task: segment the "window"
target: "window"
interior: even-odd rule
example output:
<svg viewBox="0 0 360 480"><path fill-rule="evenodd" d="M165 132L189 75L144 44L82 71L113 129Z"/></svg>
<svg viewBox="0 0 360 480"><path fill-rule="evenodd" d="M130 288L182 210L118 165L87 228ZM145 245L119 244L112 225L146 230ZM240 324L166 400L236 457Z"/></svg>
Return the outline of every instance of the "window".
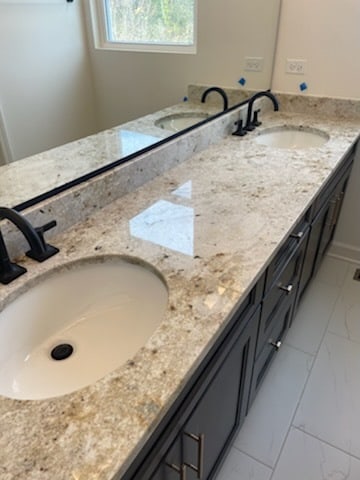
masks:
<svg viewBox="0 0 360 480"><path fill-rule="evenodd" d="M96 35L96 46L100 48L141 51L153 51L180 53L196 53L196 0L102 0L98 2L92 1L92 14L95 21Z"/></svg>

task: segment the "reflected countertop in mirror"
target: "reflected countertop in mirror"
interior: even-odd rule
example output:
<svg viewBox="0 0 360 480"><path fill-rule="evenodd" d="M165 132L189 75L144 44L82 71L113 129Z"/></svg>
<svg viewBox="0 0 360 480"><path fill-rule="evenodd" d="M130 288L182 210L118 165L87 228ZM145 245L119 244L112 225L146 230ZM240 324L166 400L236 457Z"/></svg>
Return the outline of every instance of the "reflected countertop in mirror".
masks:
<svg viewBox="0 0 360 480"><path fill-rule="evenodd" d="M210 116L219 113L219 106L210 103L200 104L188 102L183 102L138 119L69 143L23 159L1 167L0 184L0 204L15 207L34 198L77 180L116 161L123 159L176 134L175 132L156 125L160 119L176 114L193 112L198 113L203 113Z"/></svg>
<svg viewBox="0 0 360 480"><path fill-rule="evenodd" d="M206 90L206 86L190 85L189 90L189 100L163 109L140 118L74 141L25 158L1 167L0 182L0 205L22 209L75 184L88 179L117 164L128 159L150 147L155 147L158 143L177 135L191 125L192 118L195 123L209 120L214 116L222 112L222 98L215 92L208 95L204 104L200 102L202 93ZM230 107L245 101L254 92L240 89L225 89L228 95ZM161 120L179 116L186 119L185 125L179 124L179 132L176 125L171 129Z"/></svg>

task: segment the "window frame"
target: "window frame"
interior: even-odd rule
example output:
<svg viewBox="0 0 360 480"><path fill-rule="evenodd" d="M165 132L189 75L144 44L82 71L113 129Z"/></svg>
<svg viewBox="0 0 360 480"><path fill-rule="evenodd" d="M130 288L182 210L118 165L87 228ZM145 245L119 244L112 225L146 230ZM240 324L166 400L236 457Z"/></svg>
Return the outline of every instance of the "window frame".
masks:
<svg viewBox="0 0 360 480"><path fill-rule="evenodd" d="M194 43L190 45L159 43L129 43L110 41L108 38L108 21L106 11L105 0L89 0L91 21L95 47L97 49L133 52L165 53L188 54L197 54L197 34L198 12L198 0L194 0Z"/></svg>

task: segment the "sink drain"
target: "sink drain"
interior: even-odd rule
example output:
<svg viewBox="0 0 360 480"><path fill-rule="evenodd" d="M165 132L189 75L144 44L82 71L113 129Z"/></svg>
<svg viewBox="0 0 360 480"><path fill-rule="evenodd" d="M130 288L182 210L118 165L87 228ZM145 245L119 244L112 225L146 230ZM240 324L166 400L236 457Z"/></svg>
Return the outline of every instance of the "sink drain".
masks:
<svg viewBox="0 0 360 480"><path fill-rule="evenodd" d="M59 344L52 349L51 353L51 357L53 360L60 361L66 359L71 356L74 350L73 346L69 344Z"/></svg>

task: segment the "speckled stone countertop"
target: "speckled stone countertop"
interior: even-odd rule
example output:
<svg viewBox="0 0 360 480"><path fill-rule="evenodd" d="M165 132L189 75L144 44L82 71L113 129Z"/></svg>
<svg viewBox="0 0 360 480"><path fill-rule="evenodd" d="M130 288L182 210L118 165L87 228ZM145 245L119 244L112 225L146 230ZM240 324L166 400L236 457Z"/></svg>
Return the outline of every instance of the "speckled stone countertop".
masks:
<svg viewBox="0 0 360 480"><path fill-rule="evenodd" d="M4 306L43 274L66 263L95 256L124 255L145 260L162 273L169 290L168 307L163 321L143 348L128 362L92 385L62 397L36 401L17 401L0 396L0 480L111 480L116 473L125 472L179 392L209 350L224 327L234 306L252 287L300 216L312 201L320 188L357 138L360 130L360 122L285 113L263 115L263 126L299 125L315 127L328 134L331 139L321 147L301 150L286 150L257 145L254 140L263 127L243 138L230 136L123 197L52 240L60 249L60 253L41 265L27 259L20 261L29 271L11 286L0 289L0 307Z"/></svg>

